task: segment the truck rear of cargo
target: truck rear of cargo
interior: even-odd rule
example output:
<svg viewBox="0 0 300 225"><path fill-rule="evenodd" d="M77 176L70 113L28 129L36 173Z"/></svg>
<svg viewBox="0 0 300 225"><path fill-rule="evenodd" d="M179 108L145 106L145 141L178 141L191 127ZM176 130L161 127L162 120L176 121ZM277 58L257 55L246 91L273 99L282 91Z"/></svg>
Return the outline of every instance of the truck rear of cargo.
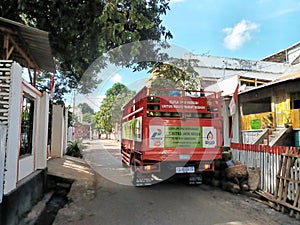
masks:
<svg viewBox="0 0 300 225"><path fill-rule="evenodd" d="M145 87L140 91L123 107L122 118L122 135L121 146L122 162L124 166L130 166L132 174L132 183L136 186L140 186L151 185L166 179L176 174L181 175L188 175L191 184L201 184L203 173L214 170L214 160L221 158L222 132L221 92L208 92L193 90L182 90L149 88Z"/></svg>

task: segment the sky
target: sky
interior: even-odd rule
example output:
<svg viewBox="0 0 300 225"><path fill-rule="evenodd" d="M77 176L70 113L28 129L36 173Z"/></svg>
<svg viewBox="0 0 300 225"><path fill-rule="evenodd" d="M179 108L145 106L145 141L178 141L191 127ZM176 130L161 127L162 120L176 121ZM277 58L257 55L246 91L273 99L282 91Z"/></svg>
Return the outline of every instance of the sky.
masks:
<svg viewBox="0 0 300 225"><path fill-rule="evenodd" d="M203 54L226 57L257 60L286 48L300 41L300 33L298 30L300 18L300 0L253 0L249 1L233 0L171 0L170 9L166 16L162 17L164 25L172 32L173 36L171 42L188 49L195 54Z"/></svg>
<svg viewBox="0 0 300 225"><path fill-rule="evenodd" d="M298 30L300 19L300 0L253 0L249 1L235 0L171 0L170 5L170 9L167 14L161 17L164 26L171 31L173 38L168 43L179 47L195 54L244 59L258 60L284 49L300 41L300 32ZM128 69L118 69L105 78L105 81L96 91L93 95L82 99L91 105L95 110L99 107L107 89L117 82L120 82L128 86L138 89L148 75L144 72L138 73L134 73Z"/></svg>

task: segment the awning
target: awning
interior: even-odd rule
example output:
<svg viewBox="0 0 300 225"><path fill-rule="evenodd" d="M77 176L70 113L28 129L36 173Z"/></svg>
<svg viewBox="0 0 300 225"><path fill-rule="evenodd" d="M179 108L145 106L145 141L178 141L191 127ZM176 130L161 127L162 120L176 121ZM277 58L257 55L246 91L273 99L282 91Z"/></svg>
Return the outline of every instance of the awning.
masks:
<svg viewBox="0 0 300 225"><path fill-rule="evenodd" d="M0 51L2 59L11 59L17 62L24 67L28 67L33 69L44 70L51 72L55 72L55 67L50 45L49 41L48 32L47 32L31 27L0 17Z"/></svg>

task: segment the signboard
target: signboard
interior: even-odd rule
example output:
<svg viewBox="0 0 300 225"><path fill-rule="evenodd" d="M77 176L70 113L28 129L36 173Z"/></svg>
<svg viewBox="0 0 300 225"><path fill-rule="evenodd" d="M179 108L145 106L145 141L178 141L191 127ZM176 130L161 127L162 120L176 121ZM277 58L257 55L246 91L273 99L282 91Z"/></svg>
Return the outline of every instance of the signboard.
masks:
<svg viewBox="0 0 300 225"><path fill-rule="evenodd" d="M217 142L216 139L216 129L213 127L203 127L202 129L203 147L206 148L211 148L215 147Z"/></svg>
<svg viewBox="0 0 300 225"><path fill-rule="evenodd" d="M166 126L165 129L165 146L163 147L170 148L174 148L178 147L187 148L197 148L202 147L202 127L188 126Z"/></svg>
<svg viewBox="0 0 300 225"><path fill-rule="evenodd" d="M154 148L164 147L164 130L164 126L150 126L149 129L149 137L150 135L149 142L149 147Z"/></svg>
<svg viewBox="0 0 300 225"><path fill-rule="evenodd" d="M154 148L212 148L216 146L216 129L213 127L184 126L150 126L149 138L150 142L149 147Z"/></svg>
<svg viewBox="0 0 300 225"><path fill-rule="evenodd" d="M6 139L6 127L2 125L0 125L0 203L2 202L3 194L4 175L5 157Z"/></svg>
<svg viewBox="0 0 300 225"><path fill-rule="evenodd" d="M180 109L180 111L183 109L187 110L185 111L190 111L192 112L197 110L200 111L206 111L207 109L207 99L205 98L192 98L180 99L176 98L170 99L172 98L164 97L166 98L161 98L160 104L160 108L162 111L166 110L166 111L170 110L175 109L175 110Z"/></svg>
<svg viewBox="0 0 300 225"><path fill-rule="evenodd" d="M250 120L250 126L251 130L260 129L261 129L261 119L252 119L254 120Z"/></svg>
<svg viewBox="0 0 300 225"><path fill-rule="evenodd" d="M125 139L142 142L142 117L139 117L129 121L122 124L122 138Z"/></svg>

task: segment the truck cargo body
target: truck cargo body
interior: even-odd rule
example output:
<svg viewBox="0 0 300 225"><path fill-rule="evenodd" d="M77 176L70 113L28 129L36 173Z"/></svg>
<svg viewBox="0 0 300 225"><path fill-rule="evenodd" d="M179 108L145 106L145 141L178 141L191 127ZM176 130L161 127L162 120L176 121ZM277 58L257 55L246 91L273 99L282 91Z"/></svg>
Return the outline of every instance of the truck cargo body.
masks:
<svg viewBox="0 0 300 225"><path fill-rule="evenodd" d="M144 87L141 91L134 96L123 108L121 151L123 165L132 167L132 178L133 184L137 186L150 185L154 183L168 178L175 174L191 174L191 182L201 183L201 175L203 171L213 171L214 167L213 161L221 158L222 134L221 97L220 93L205 93L202 91L189 91L169 89L157 89Z"/></svg>

